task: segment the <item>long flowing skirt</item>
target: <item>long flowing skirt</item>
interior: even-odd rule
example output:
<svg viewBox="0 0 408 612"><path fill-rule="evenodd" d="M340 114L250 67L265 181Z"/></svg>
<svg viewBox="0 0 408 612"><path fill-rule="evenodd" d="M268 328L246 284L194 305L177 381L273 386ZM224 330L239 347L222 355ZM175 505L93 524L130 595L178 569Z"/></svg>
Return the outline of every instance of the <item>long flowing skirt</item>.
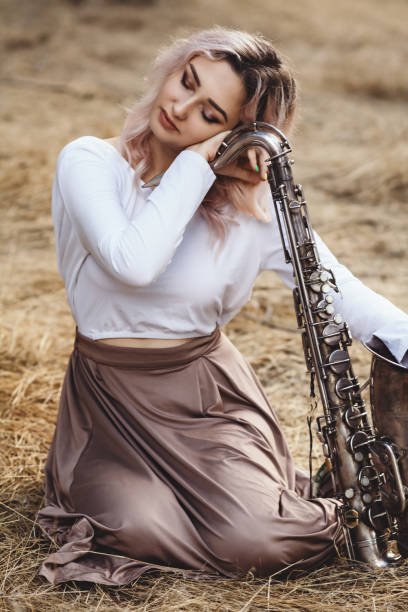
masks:
<svg viewBox="0 0 408 612"><path fill-rule="evenodd" d="M338 528L337 503L334 499L309 498L307 473L295 467L277 418L250 365L218 328L212 334L172 348L122 348L94 341L77 333L64 382L55 432L46 464L45 479L45 506L38 512L37 521L59 548L43 562L39 573L53 584L73 580L115 585L127 584L149 570L180 568L195 576L220 575L237 578L251 571L260 577L290 566L301 568L315 565L334 552L333 543Z"/></svg>

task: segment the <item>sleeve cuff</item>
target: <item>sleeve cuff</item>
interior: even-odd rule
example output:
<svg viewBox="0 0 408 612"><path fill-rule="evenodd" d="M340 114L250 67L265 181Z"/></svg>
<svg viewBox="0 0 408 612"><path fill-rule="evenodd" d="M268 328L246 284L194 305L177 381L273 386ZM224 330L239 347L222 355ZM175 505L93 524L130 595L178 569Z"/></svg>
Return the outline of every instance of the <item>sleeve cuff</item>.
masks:
<svg viewBox="0 0 408 612"><path fill-rule="evenodd" d="M155 188L148 198L157 202L162 199L168 202L172 201L179 202L184 211L190 210L190 213L194 212L202 202L215 180L216 176L206 160L198 153L191 151L182 151L173 161L163 175L160 183L156 189Z"/></svg>
<svg viewBox="0 0 408 612"><path fill-rule="evenodd" d="M387 347L400 364L404 359L407 360L408 342L408 322L404 321L400 321L398 324L392 323L377 330L372 334L381 340Z"/></svg>
<svg viewBox="0 0 408 612"><path fill-rule="evenodd" d="M204 176L213 182L215 180L216 176L208 162L204 158L203 156L198 153L194 151L188 150L183 150L177 157L175 161L179 159L182 163L186 163L194 167L201 169L201 172L204 172Z"/></svg>

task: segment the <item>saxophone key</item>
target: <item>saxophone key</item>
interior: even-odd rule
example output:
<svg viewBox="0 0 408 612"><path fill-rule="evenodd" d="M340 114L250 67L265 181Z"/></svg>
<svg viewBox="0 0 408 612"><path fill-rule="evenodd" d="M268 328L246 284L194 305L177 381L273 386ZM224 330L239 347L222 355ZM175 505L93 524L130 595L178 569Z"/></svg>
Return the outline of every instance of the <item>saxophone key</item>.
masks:
<svg viewBox="0 0 408 612"><path fill-rule="evenodd" d="M316 434L319 441L319 442L323 444L325 439L322 431L320 430L316 430Z"/></svg>
<svg viewBox="0 0 408 612"><path fill-rule="evenodd" d="M382 531L390 527L390 518L388 512L386 511L383 502L380 496L372 501L370 505L367 510L367 515L370 522L373 527L376 531Z"/></svg>
<svg viewBox="0 0 408 612"><path fill-rule="evenodd" d="M320 318L325 319L331 319L331 321L338 322L333 319L334 312L335 312L333 303L333 297L329 294L325 294L324 299L320 299L317 304L317 306L314 310L314 313L318 314ZM312 296L317 295L315 294L311 294Z"/></svg>
<svg viewBox="0 0 408 612"><path fill-rule="evenodd" d="M326 303L323 301L319 301L316 308L314 308L313 313L318 315L321 319L327 319L330 317L329 316L326 312Z"/></svg>
<svg viewBox="0 0 408 612"><path fill-rule="evenodd" d="M311 264L313 264L315 258L315 254L313 250L311 250L305 255L303 255L299 257L300 261L304 262L308 262ZM299 244L297 248L300 249L305 249L305 247L314 247L315 245L314 241L313 241L309 239L308 240L304 240L301 244Z"/></svg>
<svg viewBox="0 0 408 612"><path fill-rule="evenodd" d="M346 526L351 529L356 528L359 522L359 514L357 510L351 508L346 510L345 510L343 515L343 519Z"/></svg>
<svg viewBox="0 0 408 612"><path fill-rule="evenodd" d="M308 283L310 286L311 290L315 292L316 293L321 293L321 289L322 285L320 275L321 275L319 270L316 270L311 273Z"/></svg>
<svg viewBox="0 0 408 612"><path fill-rule="evenodd" d="M344 413L344 420L347 425L352 429L357 429L360 425L363 417L367 414L364 410L363 405L362 407L357 404L353 404L346 409Z"/></svg>
<svg viewBox="0 0 408 612"><path fill-rule="evenodd" d="M295 194L301 199L304 200L304 193L303 186L300 184L295 184L294 187Z"/></svg>
<svg viewBox="0 0 408 612"><path fill-rule="evenodd" d="M317 307L313 310L314 314L316 314L322 319L328 320L333 314L334 312L334 306L331 304L326 302L326 300L321 300L317 303ZM318 299L317 295L315 294L311 294L314 296L316 295L317 299ZM313 303L313 300L310 301Z"/></svg>
<svg viewBox="0 0 408 612"><path fill-rule="evenodd" d="M360 488L366 492L374 490L377 490L380 484L380 478L378 473L374 466L367 465L361 468L358 474L358 481Z"/></svg>
<svg viewBox="0 0 408 612"><path fill-rule="evenodd" d="M352 336L349 328L347 324L348 323L344 323L341 331L342 333L342 341L345 345L350 346L352 343Z"/></svg>
<svg viewBox="0 0 408 612"><path fill-rule="evenodd" d="M357 391L359 388L358 382L354 382L348 378L342 377L336 382L335 387L335 391L338 396L342 399L347 399L352 391Z"/></svg>
<svg viewBox="0 0 408 612"><path fill-rule="evenodd" d="M367 476L363 476L360 480L360 482L361 486L366 488L369 487L370 483L370 479Z"/></svg>
<svg viewBox="0 0 408 612"><path fill-rule="evenodd" d="M288 207L291 210L296 210L300 208L302 203L295 200L293 200L289 202Z"/></svg>
<svg viewBox="0 0 408 612"><path fill-rule="evenodd" d="M340 343L341 337L341 329L334 323L329 323L322 329L322 338L325 343L329 346L334 346Z"/></svg>
<svg viewBox="0 0 408 612"><path fill-rule="evenodd" d="M315 293L310 293L309 296L309 302L312 308L313 307L319 303L319 295Z"/></svg>
<svg viewBox="0 0 408 612"><path fill-rule="evenodd" d="M328 367L336 374L340 375L347 371L350 365L350 359L347 352L343 350L337 349L339 350L335 350L330 354L329 359L327 364L324 364Z"/></svg>
<svg viewBox="0 0 408 612"><path fill-rule="evenodd" d="M372 441L372 436L369 436L364 430L359 430L353 434L349 437L347 442L350 452L354 454L362 450L367 449L367 452L369 446Z"/></svg>

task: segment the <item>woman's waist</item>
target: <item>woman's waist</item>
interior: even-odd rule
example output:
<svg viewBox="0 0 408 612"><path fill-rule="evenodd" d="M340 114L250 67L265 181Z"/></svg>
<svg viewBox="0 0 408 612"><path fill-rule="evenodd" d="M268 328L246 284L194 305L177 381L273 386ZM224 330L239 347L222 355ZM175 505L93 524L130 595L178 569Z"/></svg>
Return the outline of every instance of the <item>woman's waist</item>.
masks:
<svg viewBox="0 0 408 612"><path fill-rule="evenodd" d="M185 364L213 350L220 340L220 330L218 326L208 335L190 338L164 339L179 343L171 346L168 344L164 346L142 344L138 346L134 344L128 346L112 344L112 338L107 338L109 343L98 340L93 340L76 330L75 349L84 356L88 357L97 362L120 367L141 369L160 368ZM163 342L163 339L141 338L127 338L133 341L153 341L157 340ZM180 344L180 340L184 340L184 344Z"/></svg>
<svg viewBox="0 0 408 612"><path fill-rule="evenodd" d="M98 342L118 347L137 348L162 348L173 347L193 341L196 338L178 338L174 339L164 338L151 338L129 337L113 337L111 338L103 338L95 340Z"/></svg>

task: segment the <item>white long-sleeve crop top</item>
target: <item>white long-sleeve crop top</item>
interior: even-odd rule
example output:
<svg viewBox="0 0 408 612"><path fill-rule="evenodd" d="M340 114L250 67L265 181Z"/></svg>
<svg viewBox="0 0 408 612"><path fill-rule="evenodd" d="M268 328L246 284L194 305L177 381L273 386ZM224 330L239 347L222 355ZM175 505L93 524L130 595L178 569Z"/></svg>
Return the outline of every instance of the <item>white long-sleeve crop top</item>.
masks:
<svg viewBox="0 0 408 612"><path fill-rule="evenodd" d="M243 213L236 213L236 224L230 225L224 247L217 252L213 231L197 209L216 178L203 156L191 151L180 152L163 176L160 185L154 189L135 189L134 171L116 148L102 139L86 135L71 142L60 152L53 189L52 213L55 230L58 267L65 284L68 302L80 333L92 339L119 337L162 338L186 338L207 335L230 320L250 297L255 279L262 269L274 270L289 287L293 286L292 266L284 261L280 237L274 211L271 222L265 223ZM408 316L384 298L365 286L344 266L339 263L317 234L317 247L323 264L334 272L341 293L334 295L336 309L348 323L354 337L364 342L374 334L385 343L399 361L404 357L408 341Z"/></svg>

